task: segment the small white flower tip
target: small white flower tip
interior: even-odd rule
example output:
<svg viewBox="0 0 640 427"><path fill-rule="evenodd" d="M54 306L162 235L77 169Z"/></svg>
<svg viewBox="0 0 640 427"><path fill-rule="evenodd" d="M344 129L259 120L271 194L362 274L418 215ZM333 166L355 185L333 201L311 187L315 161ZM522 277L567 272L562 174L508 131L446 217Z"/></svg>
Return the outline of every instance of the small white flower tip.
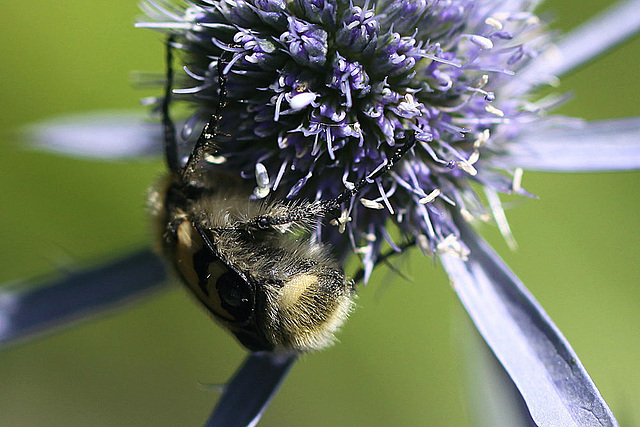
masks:
<svg viewBox="0 0 640 427"><path fill-rule="evenodd" d="M465 161L460 161L456 162L456 164L459 168L467 173L471 176L476 176L478 172L472 165Z"/></svg>
<svg viewBox="0 0 640 427"><path fill-rule="evenodd" d="M470 252L463 246L455 235L450 234L443 240L437 245L437 252L452 255L466 261Z"/></svg>
<svg viewBox="0 0 640 427"><path fill-rule="evenodd" d="M372 200L361 198L360 200L361 204L367 208L371 209L380 210L384 208L384 205L378 202Z"/></svg>
<svg viewBox="0 0 640 427"><path fill-rule="evenodd" d="M512 191L515 193L519 193L522 189L522 185L523 169L521 168L516 168L513 175L512 186Z"/></svg>
<svg viewBox="0 0 640 427"><path fill-rule="evenodd" d="M503 111L489 104L488 103L485 107L485 110L489 113L495 115L499 117L504 117L504 115L505 115Z"/></svg>
<svg viewBox="0 0 640 427"><path fill-rule="evenodd" d="M440 189L435 189L425 197L420 199L419 202L421 204L425 204L430 203L436 199L441 193Z"/></svg>
<svg viewBox="0 0 640 427"><path fill-rule="evenodd" d="M263 188L269 187L268 186L270 181L267 169L266 168L262 163L256 163L255 168L256 184L257 182L258 187Z"/></svg>
<svg viewBox="0 0 640 427"><path fill-rule="evenodd" d="M493 42L488 38L482 36L476 35L471 35L469 38L470 41L481 48L486 50L494 48L493 47Z"/></svg>
<svg viewBox="0 0 640 427"><path fill-rule="evenodd" d="M492 26L493 28L497 30L501 30L503 29L503 25L499 20L494 17L489 16L491 17L489 17L484 20L485 24Z"/></svg>
<svg viewBox="0 0 640 427"><path fill-rule="evenodd" d="M352 218L348 215L348 211L347 210L343 210L339 218L336 218L330 221L330 224L338 227L338 230L340 234L344 233L345 229L346 231L346 226L348 222L352 221Z"/></svg>
<svg viewBox="0 0 640 427"><path fill-rule="evenodd" d="M209 154L205 155L204 160L208 163L216 165L219 165L225 163L227 159L223 156L217 156Z"/></svg>
<svg viewBox="0 0 640 427"><path fill-rule="evenodd" d="M270 194L270 189L267 187L255 187L253 193L253 194L256 198L257 199L263 199L268 196L269 192Z"/></svg>
<svg viewBox="0 0 640 427"><path fill-rule="evenodd" d="M310 105L317 98L317 94L313 92L303 92L295 95L291 98L289 102L290 106L293 110L300 110Z"/></svg>

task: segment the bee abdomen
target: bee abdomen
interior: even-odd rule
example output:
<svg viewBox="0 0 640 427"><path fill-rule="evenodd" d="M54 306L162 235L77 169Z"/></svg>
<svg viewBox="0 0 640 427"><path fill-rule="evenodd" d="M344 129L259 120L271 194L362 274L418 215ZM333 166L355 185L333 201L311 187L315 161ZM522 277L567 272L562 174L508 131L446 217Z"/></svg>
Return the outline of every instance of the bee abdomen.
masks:
<svg viewBox="0 0 640 427"><path fill-rule="evenodd" d="M347 281L340 270L324 268L295 274L283 282L278 292L272 315L278 340L283 347L301 351L315 350L329 346L335 342L335 333L344 322L355 305L354 300L355 293L352 284Z"/></svg>

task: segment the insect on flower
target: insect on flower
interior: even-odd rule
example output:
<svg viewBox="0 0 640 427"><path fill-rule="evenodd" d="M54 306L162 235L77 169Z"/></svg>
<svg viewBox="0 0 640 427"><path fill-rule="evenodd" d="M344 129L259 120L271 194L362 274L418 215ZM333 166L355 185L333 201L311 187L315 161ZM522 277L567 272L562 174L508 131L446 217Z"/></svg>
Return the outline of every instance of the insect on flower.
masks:
<svg viewBox="0 0 640 427"><path fill-rule="evenodd" d="M224 118L223 110L226 102L226 63L221 55L216 66L219 91L216 111L204 127L184 165L179 160L178 145L169 114L172 85L172 40L167 41L167 89L162 105L165 134L166 159L171 173L160 190L152 192L150 198L152 211L159 226L159 238L162 251L187 286L223 326L229 329L244 346L253 351L291 350L301 352L323 348L334 341L334 333L342 324L353 307L355 284L345 277L342 270L329 254L330 249L310 240L310 234L319 226L318 219L326 218L341 228L340 218L347 210L342 207L367 186L373 183L389 170L413 147L415 140L410 133L391 157L350 189L346 189L334 199L314 201L250 200L249 194L245 194L236 179L221 173L204 159L218 156L219 124Z"/></svg>
<svg viewBox="0 0 640 427"><path fill-rule="evenodd" d="M581 29L558 42L533 9L536 2L489 0L354 0L221 0L187 1L151 0L144 5L146 15L137 26L155 29L168 38L181 66L168 74L165 96L153 97L157 110L164 111L164 140L170 172L150 198L162 252L192 291L240 341L252 350L289 348L294 352L253 352L227 387L211 420L227 426L232 421L255 424L298 353L330 343L337 322L314 339L275 333L280 317L263 309L290 305L296 290L280 304L263 303L294 278L301 291L318 282L311 266L296 264L273 288L265 287L264 272L274 273L272 264L255 276L257 260L230 251L238 247L265 254L260 260L282 259L293 251L328 269L342 315L352 306L350 276L366 282L388 253L402 253L409 244L444 266L453 287L421 278L422 285L398 291L406 296L420 288L429 290L391 317L407 317L413 326L428 324L429 347L440 330L432 320L448 317L434 293L455 291L484 338L520 391L534 420L556 425L615 425L615 419L568 342L523 285L471 226L494 221L508 242L513 243L502 205L505 193L529 196L521 183L522 169L564 171L638 169L640 119L588 122L548 114L566 98L540 97L537 87L548 84L639 30L640 1L630 0L600 18L590 30ZM59 325L165 282L164 265L149 249L123 260L35 288L3 289L0 295L0 341L4 343ZM162 128L156 124L152 131L123 138L112 124L103 141L96 125L81 133L80 153L115 152L117 143L129 155L147 154L162 145ZM38 247L46 246L45 229L74 230L88 216L93 237L106 222L83 211L88 199L104 181L94 163L90 182L64 200L66 206L82 199L71 224L48 220L38 233ZM424 348L415 329L397 328L396 319L375 324L369 317L366 328L379 334L367 344L366 360L399 369L405 355L393 345L380 347L380 325L394 326L412 349ZM213 369L216 382L226 380L221 354L225 345L206 329L207 352L196 348L198 340L186 340L175 347L192 358L177 364L182 369L195 366ZM170 317L176 303L152 321L164 339L184 316ZM339 379L368 405L385 392L372 384L368 397L354 379L341 375ZM555 271L553 280L587 300L588 288ZM333 393L296 389L296 394L326 408ZM27 185L48 164L9 175ZM372 378L379 366L357 363L344 366ZM343 274L341 267L351 258L361 263L362 275ZM95 204L116 215L116 202L103 196ZM361 292L362 316L371 313L370 292ZM137 376L148 363L142 358L127 357ZM105 354L119 350L125 334L118 331ZM66 185L59 183L37 202L44 205ZM313 360L329 358L359 341L349 337L348 344ZM431 392L433 381L422 381L412 392ZM420 358L419 369L438 363L430 354ZM415 365L409 382L399 378L405 392L414 386ZM191 372L179 378L207 378L210 372ZM73 363L83 353L69 350L64 359ZM145 389L130 401L141 407ZM383 398L375 406L400 408ZM55 52L38 45L24 51ZM56 135L55 127L46 122L46 135ZM81 251L89 248L89 238L81 237ZM181 130L175 133L168 107ZM152 335L145 325L140 343ZM193 354L215 358L194 362ZM601 336L593 334L588 341L601 344ZM365 327L355 334L366 343ZM347 411L352 414L353 401L346 397ZM343 417L338 410L322 417ZM385 316L394 312L385 300ZM201 330L185 320L187 330ZM194 413L181 404L177 412ZM136 230L130 220L117 220ZM5 193L18 188L13 180ZM39 15L25 13L34 23ZM425 323L416 317L431 316ZM289 405L290 397L277 404Z"/></svg>

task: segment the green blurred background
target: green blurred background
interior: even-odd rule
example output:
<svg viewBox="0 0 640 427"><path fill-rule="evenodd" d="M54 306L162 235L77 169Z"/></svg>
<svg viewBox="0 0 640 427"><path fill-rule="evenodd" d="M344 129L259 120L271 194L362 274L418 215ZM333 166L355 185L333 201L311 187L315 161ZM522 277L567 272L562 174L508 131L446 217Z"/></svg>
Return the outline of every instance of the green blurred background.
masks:
<svg viewBox="0 0 640 427"><path fill-rule="evenodd" d="M135 90L130 83L130 71L162 71L163 53L160 34L132 27L139 8L134 0L75 0L60 2L34 0L27 2L4 2L2 13L0 139L0 283L45 274L61 266L116 255L145 244L150 234L143 206L146 188L164 168L160 161L108 163L83 161L23 150L16 128L58 115L91 110L138 108L138 99L153 92ZM0 425L60 426L75 425L199 425L206 419L218 396L202 385L226 381L244 357L244 351L209 319L182 289L177 288L66 332L0 352ZM525 173L524 186L541 200L525 200L507 213L521 249L510 252L492 225L481 230L533 292L571 342L622 425L640 425L640 286L639 173L576 174L570 175ZM409 283L381 268L360 295L359 306L340 336L342 343L323 353L309 355L297 364L264 417L262 425L352 426L417 425L450 426L476 425L467 398L461 329L465 327L463 312L440 267L414 253L397 264L417 281ZM561 91L575 91L575 99L559 112L594 119L640 115L638 72L640 41L634 40L563 80ZM610 4L605 0L557 0L543 6L556 12L555 28L568 30Z"/></svg>

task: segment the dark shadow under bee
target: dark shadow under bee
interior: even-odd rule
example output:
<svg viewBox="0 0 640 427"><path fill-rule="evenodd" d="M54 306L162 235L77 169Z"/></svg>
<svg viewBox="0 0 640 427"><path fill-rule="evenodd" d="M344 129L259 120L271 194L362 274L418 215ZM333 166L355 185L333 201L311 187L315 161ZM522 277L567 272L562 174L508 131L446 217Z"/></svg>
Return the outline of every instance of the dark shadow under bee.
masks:
<svg viewBox="0 0 640 427"><path fill-rule="evenodd" d="M311 241L310 234L322 218L338 222L343 205L364 188L391 168L415 144L412 134L406 140L387 162L350 189L346 189L334 199L314 201L302 200L293 201L279 200L262 201L250 200L250 193L233 177L203 166L205 156L217 154L215 139L219 136L218 124L226 101L226 77L223 72L225 62L223 53L218 63L219 100L215 112L204 128L185 165L180 163L174 127L169 115L169 106L172 90L172 38L167 43L167 81L162 108L165 137L165 150L169 173L162 185L151 193L149 203L159 229L158 234L162 253L173 266L181 280L220 323L251 351L280 350L303 352L323 348L335 342L334 335L354 307L355 283L346 277L326 246Z"/></svg>

